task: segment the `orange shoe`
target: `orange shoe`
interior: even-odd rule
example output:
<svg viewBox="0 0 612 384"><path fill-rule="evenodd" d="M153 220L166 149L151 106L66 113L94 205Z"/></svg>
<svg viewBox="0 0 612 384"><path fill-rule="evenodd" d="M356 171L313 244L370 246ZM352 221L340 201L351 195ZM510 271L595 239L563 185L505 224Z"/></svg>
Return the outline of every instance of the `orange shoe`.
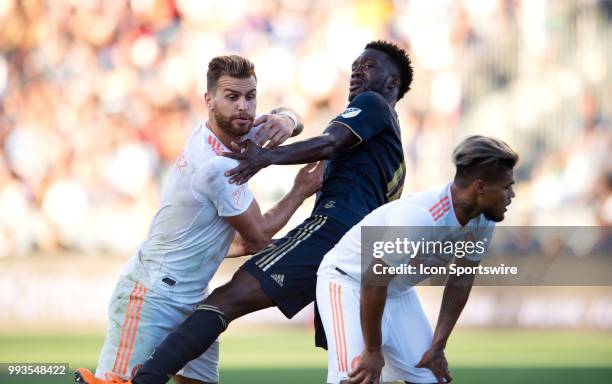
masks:
<svg viewBox="0 0 612 384"><path fill-rule="evenodd" d="M131 380L124 380L115 375L111 373L105 373L105 379L96 378L92 372L85 368L80 368L75 371L75 382L81 384L131 384Z"/></svg>

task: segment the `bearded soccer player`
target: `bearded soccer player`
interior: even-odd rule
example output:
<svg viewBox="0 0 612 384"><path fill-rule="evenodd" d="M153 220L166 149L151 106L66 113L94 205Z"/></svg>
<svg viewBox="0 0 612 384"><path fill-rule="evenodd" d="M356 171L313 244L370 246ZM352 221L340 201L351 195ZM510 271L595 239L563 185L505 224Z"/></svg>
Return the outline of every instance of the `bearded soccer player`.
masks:
<svg viewBox="0 0 612 384"><path fill-rule="evenodd" d="M292 190L263 216L247 185L230 184L224 172L236 166L236 161L219 155L230 147L230 143L257 136L272 145L287 138L300 122L291 111L287 117L279 114L265 115L257 119L259 126L252 129L256 107L256 78L253 64L241 56L217 56L210 61L207 74L207 92L205 97L209 110L209 119L194 130L171 172L162 195L161 205L153 220L147 237L122 272L112 297L108 312L109 322L105 342L100 355L95 377L85 369L77 369L77 382L94 383L127 379L143 364L163 338L174 329L195 310L211 307L201 303L208 294L208 283L225 257L251 254L263 248L277 231L285 225L290 217L306 198L318 190L322 183L323 165L308 165L297 174ZM213 340L212 347L185 363L175 377L176 383L216 383L218 379L218 342Z"/></svg>
<svg viewBox="0 0 612 384"><path fill-rule="evenodd" d="M316 272L323 257L340 239L342 235L371 211L401 195L405 173L404 159L399 125L394 107L409 89L412 79L412 69L410 60L405 51L391 42L375 41L366 45L364 50L353 62L349 88L349 104L345 111L333 119L321 135L289 145L263 149L250 140L232 146L236 151L224 155L241 161L239 166L227 172L231 180L240 186L259 170L272 164L295 164L327 160L324 182L316 201L312 215L282 238L277 240L256 254L237 271L230 282L214 290L201 306L157 347L154 353L133 378L132 383L164 383L182 367L208 349L234 319L268 307L278 307L289 319L315 299Z"/></svg>
<svg viewBox="0 0 612 384"><path fill-rule="evenodd" d="M453 152L453 159L456 169L454 180L446 185L386 204L375 210L343 236L339 243L324 257L318 272L317 301L328 342L328 383L368 384L383 381L403 381L407 383L443 383L452 381L444 353L445 346L455 324L467 301L475 277L473 273L450 275L445 288L436 329L432 332L413 286L429 276L419 272L421 265L429 268L445 266L456 256L455 264L460 267L477 267L491 239L495 223L503 220L505 212L513 197L513 169L518 160L517 154L505 143L497 139L481 136L471 136L460 143ZM393 232L394 239L399 234L409 241L433 244L453 244L466 240L483 243L473 252L444 253L441 247L431 249L421 248L418 254L396 253L377 255L362 255L362 243L370 244L371 239L362 238L364 227L386 227L390 226L403 227L399 232ZM389 272L405 265L412 265L417 272L403 275Z"/></svg>

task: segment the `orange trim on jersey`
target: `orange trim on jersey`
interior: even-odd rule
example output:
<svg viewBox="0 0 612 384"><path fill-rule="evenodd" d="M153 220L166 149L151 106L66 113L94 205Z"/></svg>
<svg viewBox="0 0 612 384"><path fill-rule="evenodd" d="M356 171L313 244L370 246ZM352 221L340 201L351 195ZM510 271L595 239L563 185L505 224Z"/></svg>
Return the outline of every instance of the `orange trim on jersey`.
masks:
<svg viewBox="0 0 612 384"><path fill-rule="evenodd" d="M118 374L118 366L119 366L123 356L124 345L127 339L127 334L128 324L130 321L130 315L135 303L133 299L135 294L139 289L139 283L136 283L130 294L128 303L126 307L126 311L122 328L120 339L119 348L118 346L115 362L113 369L113 373Z"/></svg>
<svg viewBox="0 0 612 384"><path fill-rule="evenodd" d="M128 353L128 348L129 342L133 329L134 322L135 318L135 313L138 306L138 298L142 289L142 285L137 282L137 288L136 292L132 295L130 295L130 300L132 304L127 323L127 331L125 336L121 359L118 365L117 369L116 374L123 377L124 375L124 371L123 367L126 360L126 356Z"/></svg>
<svg viewBox="0 0 612 384"><path fill-rule="evenodd" d="M436 210L438 206L442 204L446 201L448 200L448 195L441 199L429 209L430 214L431 213L435 210Z"/></svg>
<svg viewBox="0 0 612 384"><path fill-rule="evenodd" d="M346 372L348 372L347 346L345 330L344 322L343 317L341 294L341 286L337 284L338 290L338 301L340 318L341 326L341 333L344 353L343 354L343 362Z"/></svg>
<svg viewBox="0 0 612 384"><path fill-rule="evenodd" d="M449 208L450 204L451 203L447 201L440 206L434 211L433 212L429 211L433 218L434 217L438 216L438 214L444 210Z"/></svg>
<svg viewBox="0 0 612 384"><path fill-rule="evenodd" d="M438 221L441 218L448 212L450 211L450 205L448 206L446 206L438 215L434 217L434 222Z"/></svg>
<svg viewBox="0 0 612 384"><path fill-rule="evenodd" d="M338 340L337 344L337 348L339 352L339 368L340 372L346 371L346 367L344 364L344 358L343 360L344 353L342 340L342 336L340 320L339 312L340 310L338 306L338 293L336 287L338 286L335 284L333 284L333 302L335 313L336 322L337 330L337 336Z"/></svg>
<svg viewBox="0 0 612 384"><path fill-rule="evenodd" d="M218 155L222 152L221 148L221 144L219 140L211 135L210 133L207 140L213 151L214 152Z"/></svg>
<svg viewBox="0 0 612 384"><path fill-rule="evenodd" d="M336 340L339 357L339 372L348 372L347 352L346 345L346 340L344 328L344 324L341 303L341 287L337 284L332 284L332 291L333 289L332 300L333 310L337 334Z"/></svg>
<svg viewBox="0 0 612 384"><path fill-rule="evenodd" d="M123 376L126 376L128 368L129 362L131 358L133 350L135 338L137 331L140 318L140 312L143 304L144 298L147 292L147 288L141 285L141 291L137 294L136 300L138 304L137 308L135 312L135 318L132 326L131 333L131 337L127 348L127 352L125 356L121 370Z"/></svg>
<svg viewBox="0 0 612 384"><path fill-rule="evenodd" d="M341 373L343 371L342 366L342 361L340 357L340 344L338 338L338 327L337 322L336 309L334 297L334 284L330 282L329 284L330 300L332 310L333 330L335 346L337 357L338 365L338 369Z"/></svg>

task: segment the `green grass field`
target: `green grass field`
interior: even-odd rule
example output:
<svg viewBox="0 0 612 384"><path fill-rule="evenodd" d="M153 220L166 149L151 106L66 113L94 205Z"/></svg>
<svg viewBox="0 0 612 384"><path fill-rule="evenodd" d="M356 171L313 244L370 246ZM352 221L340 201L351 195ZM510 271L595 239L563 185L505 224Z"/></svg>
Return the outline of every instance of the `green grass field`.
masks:
<svg viewBox="0 0 612 384"><path fill-rule="evenodd" d="M453 335L447 349L447 355L455 383L563 383L608 382L612 376L612 334L600 332L555 331L473 330L460 330ZM326 352L312 347L312 333L302 328L265 328L232 330L223 337L221 347L221 384L249 383L254 384L286 383L297 384L325 383L326 370ZM89 334L7 334L0 330L0 362L68 362L71 369L83 366L93 368L102 343L103 333ZM73 376L55 377L9 377L4 371L0 377L0 383L31 383L50 384L71 382Z"/></svg>

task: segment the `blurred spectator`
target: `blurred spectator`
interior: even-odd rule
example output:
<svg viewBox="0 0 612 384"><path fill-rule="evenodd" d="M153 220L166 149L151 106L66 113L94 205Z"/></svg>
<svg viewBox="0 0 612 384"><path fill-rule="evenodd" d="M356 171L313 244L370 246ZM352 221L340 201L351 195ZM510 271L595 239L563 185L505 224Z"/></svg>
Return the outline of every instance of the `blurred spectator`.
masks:
<svg viewBox="0 0 612 384"><path fill-rule="evenodd" d="M612 106L610 60L606 47L611 32L609 2L592 0L567 2L490 0L486 1L372 0L351 1L247 0L200 1L194 0L28 1L0 0L0 164L0 257L66 248L87 251L129 252L140 240L157 205L159 188L191 129L206 117L202 98L206 63L217 54L238 53L253 59L258 72L260 113L283 103L297 109L305 117L305 137L316 134L345 106L350 63L370 39L391 39L410 50L416 72L412 90L398 106L406 152L407 174L405 189L407 194L445 181L450 175L449 152L461 136L477 132L499 136L518 148L522 158L515 203L508 221L522 224L571 223L610 224L610 188L597 177L609 174L611 143L610 113ZM254 179L254 187L264 205L278 195L278 177L268 171Z"/></svg>

